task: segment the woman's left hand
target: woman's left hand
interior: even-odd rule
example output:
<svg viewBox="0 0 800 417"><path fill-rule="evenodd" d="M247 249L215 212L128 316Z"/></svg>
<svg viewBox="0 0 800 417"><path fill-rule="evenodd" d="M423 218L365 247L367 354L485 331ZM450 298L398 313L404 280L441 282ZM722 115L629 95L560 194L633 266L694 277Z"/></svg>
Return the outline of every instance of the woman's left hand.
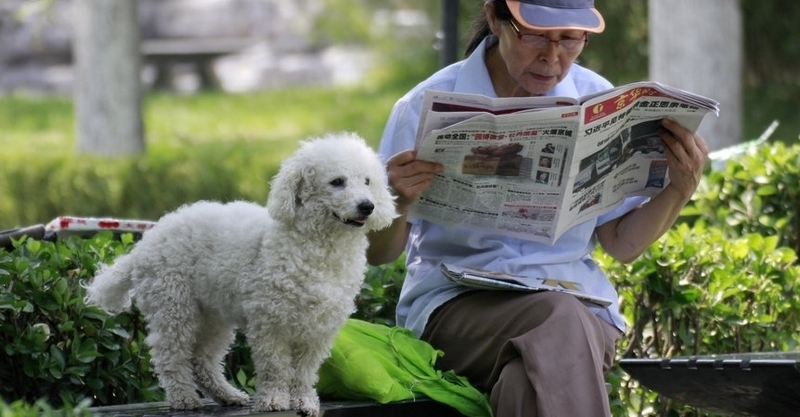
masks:
<svg viewBox="0 0 800 417"><path fill-rule="evenodd" d="M708 146L700 135L692 133L673 120L665 118L662 122L663 129L659 132L664 144L669 166L669 174L670 182L668 186L679 192L686 202L690 199L700 182L709 151Z"/></svg>

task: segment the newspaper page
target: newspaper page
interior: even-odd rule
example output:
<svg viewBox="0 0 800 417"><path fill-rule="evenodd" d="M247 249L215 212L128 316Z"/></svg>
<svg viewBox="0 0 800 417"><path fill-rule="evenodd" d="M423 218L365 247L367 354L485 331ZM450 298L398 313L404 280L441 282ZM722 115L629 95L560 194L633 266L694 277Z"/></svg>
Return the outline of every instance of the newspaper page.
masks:
<svg viewBox="0 0 800 417"><path fill-rule="evenodd" d="M572 281L550 278L536 277L534 278L499 272L476 268L463 267L451 264L441 263L440 269L445 277L452 282L473 288L487 290L510 290L531 292L554 291L568 293L582 300L605 307L612 304L612 300L586 293L581 283Z"/></svg>
<svg viewBox="0 0 800 417"><path fill-rule="evenodd" d="M434 91L426 92L416 146L418 159L438 162L445 166L445 171L435 177L431 185L412 208L410 216L449 226L466 226L551 244L566 230L581 222L612 210L620 205L626 197L635 195L653 197L668 184L667 158L658 132L661 118L671 118L695 132L705 115L711 112L718 114L718 102L655 82L630 84L577 100L560 97L540 97L505 99L493 99L471 94Z"/></svg>

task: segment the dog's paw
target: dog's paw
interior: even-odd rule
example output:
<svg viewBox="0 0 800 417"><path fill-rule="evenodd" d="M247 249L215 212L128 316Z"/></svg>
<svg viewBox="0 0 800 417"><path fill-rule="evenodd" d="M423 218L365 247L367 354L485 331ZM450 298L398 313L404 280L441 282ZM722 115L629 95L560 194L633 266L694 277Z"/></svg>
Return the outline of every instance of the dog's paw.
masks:
<svg viewBox="0 0 800 417"><path fill-rule="evenodd" d="M229 406L244 406L248 404L250 400L250 398L248 394L242 391L236 390L231 390L224 395L218 398L217 401L224 405Z"/></svg>
<svg viewBox="0 0 800 417"><path fill-rule="evenodd" d="M318 396L314 394L296 397L291 398L291 408L300 411L304 415L308 417L317 417L319 414L320 404Z"/></svg>
<svg viewBox="0 0 800 417"><path fill-rule="evenodd" d="M277 411L290 409L290 395L286 392L276 392L278 391L269 393L263 395L259 394L255 396L255 407L257 411Z"/></svg>
<svg viewBox="0 0 800 417"><path fill-rule="evenodd" d="M198 395L186 394L188 395L180 395L168 396L168 402L171 408L175 410L195 410L199 409L202 405L202 401Z"/></svg>

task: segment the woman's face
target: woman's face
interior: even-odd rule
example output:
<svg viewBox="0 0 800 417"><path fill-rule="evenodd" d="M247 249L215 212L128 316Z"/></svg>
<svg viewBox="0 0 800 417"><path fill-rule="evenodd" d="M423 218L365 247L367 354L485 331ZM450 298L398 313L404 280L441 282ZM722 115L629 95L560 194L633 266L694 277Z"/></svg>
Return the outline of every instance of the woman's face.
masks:
<svg viewBox="0 0 800 417"><path fill-rule="evenodd" d="M582 48L572 52L566 51L556 42L551 42L544 46L535 46L524 44L517 34L528 35L541 35L553 41L565 39L583 39L585 35L584 31L574 30L556 30L535 32L518 24L512 26L511 22L497 20L491 11L491 6L487 2L487 13L492 31L499 39L498 51L506 71L495 71L492 75L495 86L506 86L496 93L501 96L542 95L554 88L567 74L571 65L580 54ZM505 79L495 79L499 77Z"/></svg>

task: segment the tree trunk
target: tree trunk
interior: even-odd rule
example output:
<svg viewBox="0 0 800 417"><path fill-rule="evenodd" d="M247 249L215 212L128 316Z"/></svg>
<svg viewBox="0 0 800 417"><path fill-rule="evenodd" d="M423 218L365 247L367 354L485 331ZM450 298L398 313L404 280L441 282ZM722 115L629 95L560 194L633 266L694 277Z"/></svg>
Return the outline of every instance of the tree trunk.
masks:
<svg viewBox="0 0 800 417"><path fill-rule="evenodd" d="M650 79L712 98L720 102L720 117L706 116L699 130L712 151L742 142L742 122L743 26L740 0L649 0L650 48Z"/></svg>
<svg viewBox="0 0 800 417"><path fill-rule="evenodd" d="M140 32L137 0L74 0L74 40L73 49L75 77L74 99L76 118L76 140L78 153L111 156L142 154L145 149L141 108L142 95L141 78L141 59L139 50Z"/></svg>

